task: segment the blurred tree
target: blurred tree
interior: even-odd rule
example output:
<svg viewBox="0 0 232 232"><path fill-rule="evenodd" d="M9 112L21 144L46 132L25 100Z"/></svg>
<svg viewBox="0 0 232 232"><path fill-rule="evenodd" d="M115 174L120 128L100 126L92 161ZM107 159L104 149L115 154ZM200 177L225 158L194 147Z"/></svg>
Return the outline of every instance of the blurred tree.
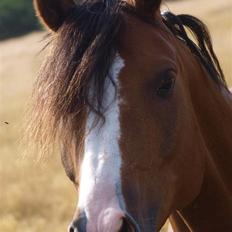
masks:
<svg viewBox="0 0 232 232"><path fill-rule="evenodd" d="M7 38L21 35L26 33L40 28L40 26L35 16L32 4L32 0L0 0L0 40L6 39Z"/></svg>

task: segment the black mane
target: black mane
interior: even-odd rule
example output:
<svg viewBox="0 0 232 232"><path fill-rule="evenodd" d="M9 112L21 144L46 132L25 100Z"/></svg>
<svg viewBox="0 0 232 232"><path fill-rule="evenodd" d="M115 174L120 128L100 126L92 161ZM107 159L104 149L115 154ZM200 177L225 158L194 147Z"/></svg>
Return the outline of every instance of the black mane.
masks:
<svg viewBox="0 0 232 232"><path fill-rule="evenodd" d="M166 12L162 15L163 17L163 21L176 37L183 41L190 50L194 54L200 59L200 61L206 69L210 75L210 76L219 86L224 85L227 89L227 86L224 75L219 62L213 48L211 37L207 27L204 23L197 18L193 16L184 14L179 15L175 15L170 12ZM197 44L192 41L189 37L185 29L186 27L190 31L197 41Z"/></svg>
<svg viewBox="0 0 232 232"><path fill-rule="evenodd" d="M122 22L122 18L120 12L120 6L119 1L115 0L105 1L100 1L84 0L86 1L81 1L69 12L68 17L62 26L58 33L59 34L55 51L53 57L56 67L49 67L50 71L54 73L52 78L57 77L62 82L57 82L59 93L57 91L56 102L54 105L56 109L63 110L60 114L75 114L76 109L82 107L82 105L88 105L90 109L98 114L101 114L102 102L104 91L104 83L116 53L117 49L117 37ZM92 104L93 100L89 98L90 85L94 85L94 93L91 93L91 98L95 99L94 104ZM70 100L64 104L63 99Z"/></svg>
<svg viewBox="0 0 232 232"><path fill-rule="evenodd" d="M49 53L42 65L41 69L34 87L33 98L33 105L28 124L27 134L28 138L33 139L39 147L42 153L50 153L51 145L56 141L62 141L63 145L70 150L73 143L76 151L79 145L82 141L81 136L85 136L82 130L83 123L78 123L84 116L87 110L96 113L96 119L104 119L102 105L105 81L108 76L109 70L117 52L117 41L123 18L122 16L121 1L117 0L109 0L105 1L95 0L81 0L68 12L67 17L56 33L48 37L49 41L45 48L49 48Z"/></svg>

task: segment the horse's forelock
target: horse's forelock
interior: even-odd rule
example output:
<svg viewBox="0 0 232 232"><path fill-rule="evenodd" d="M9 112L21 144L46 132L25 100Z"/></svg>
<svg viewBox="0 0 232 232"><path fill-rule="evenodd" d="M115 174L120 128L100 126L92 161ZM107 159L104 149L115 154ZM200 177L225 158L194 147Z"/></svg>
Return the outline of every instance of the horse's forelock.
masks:
<svg viewBox="0 0 232 232"><path fill-rule="evenodd" d="M137 9L141 11L145 14L149 14L147 15L152 14L150 15L154 14L155 11L158 10L161 4L162 0L135 0L136 9L137 8L139 8Z"/></svg>
<svg viewBox="0 0 232 232"><path fill-rule="evenodd" d="M35 100L32 116L33 120L29 123L30 133L27 133L40 143L44 152L57 137L62 140L62 137L77 137L77 131L82 131L76 127L77 118L81 115L86 108L96 113L96 119L104 119L104 113L102 108L102 104L104 92L104 84L117 50L118 35L123 21L122 14L128 5L126 1L113 0L104 2L99 0L94 1L90 0L83 0L69 11L68 15L64 22L50 42L51 52L42 67L34 89ZM157 6L162 1L143 1L148 6ZM132 11L136 13L136 5L132 5ZM90 95L90 85L93 91Z"/></svg>
<svg viewBox="0 0 232 232"><path fill-rule="evenodd" d="M50 43L51 50L50 54L43 65L34 88L34 105L29 128L30 136L33 136L35 141L39 142L43 151L46 151L51 142L56 141L57 135L60 140L68 141L62 137L77 137L77 133L82 130L75 125L78 119L88 107L89 111L94 111L96 114L96 118L103 118L102 103L104 92L104 84L108 74L111 65L116 54L117 43L117 39L122 20L119 1L109 1L107 5L99 1L84 1L84 3L73 8L66 20L52 39ZM92 91L90 95L90 86L93 86Z"/></svg>

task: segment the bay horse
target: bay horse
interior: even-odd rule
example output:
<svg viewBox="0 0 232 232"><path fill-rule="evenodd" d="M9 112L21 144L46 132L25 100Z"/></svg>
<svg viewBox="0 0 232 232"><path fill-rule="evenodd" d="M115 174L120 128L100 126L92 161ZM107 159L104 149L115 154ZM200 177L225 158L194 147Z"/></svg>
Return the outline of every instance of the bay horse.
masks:
<svg viewBox="0 0 232 232"><path fill-rule="evenodd" d="M41 69L34 90L34 107L30 132L45 150L56 140L59 144L63 165L67 175L76 187L78 194L77 209L68 232L158 232L169 217L175 232L232 232L232 142L232 99L217 58L214 52L210 36L206 26L198 19L189 15L175 15L170 12L160 13L161 0L84 0L76 2L72 0L34 0L35 9L41 21L51 33L48 56ZM189 30L195 39L186 31Z"/></svg>

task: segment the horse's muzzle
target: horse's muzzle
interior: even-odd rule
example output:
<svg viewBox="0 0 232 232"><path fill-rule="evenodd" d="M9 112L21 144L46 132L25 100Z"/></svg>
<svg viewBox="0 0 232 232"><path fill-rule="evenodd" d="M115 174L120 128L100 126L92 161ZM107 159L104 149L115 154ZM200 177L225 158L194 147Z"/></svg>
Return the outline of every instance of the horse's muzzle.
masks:
<svg viewBox="0 0 232 232"><path fill-rule="evenodd" d="M127 214L125 214L127 215L120 219L121 222L120 223L121 225L119 229L112 231L112 232L141 232L138 225L132 217ZM87 221L82 219L84 218L80 218L76 220L69 226L68 232L96 232L95 230L93 231L87 231L86 223L83 223L83 221ZM103 232L101 231L96 231L99 232Z"/></svg>

